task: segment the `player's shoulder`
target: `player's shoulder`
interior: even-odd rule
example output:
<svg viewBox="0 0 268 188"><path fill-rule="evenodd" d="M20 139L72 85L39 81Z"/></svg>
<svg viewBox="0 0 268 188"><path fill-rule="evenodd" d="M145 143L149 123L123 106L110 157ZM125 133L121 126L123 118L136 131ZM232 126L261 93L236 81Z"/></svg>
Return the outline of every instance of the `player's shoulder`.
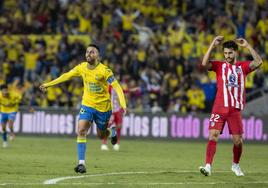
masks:
<svg viewBox="0 0 268 188"><path fill-rule="evenodd" d="M80 63L76 65L73 67L71 68L74 69L77 71L80 71L86 68L87 66L87 62L80 62Z"/></svg>
<svg viewBox="0 0 268 188"><path fill-rule="evenodd" d="M106 72L112 72L110 68L106 65L105 65L102 63L99 64L99 65L101 69L105 71Z"/></svg>
<svg viewBox="0 0 268 188"><path fill-rule="evenodd" d="M250 63L250 61L236 61L236 65L239 66L241 65Z"/></svg>
<svg viewBox="0 0 268 188"><path fill-rule="evenodd" d="M219 60L210 60L209 62L213 64L221 64L225 63L225 61Z"/></svg>
<svg viewBox="0 0 268 188"><path fill-rule="evenodd" d="M87 62L81 62L77 65L75 66L77 67L81 67L82 68L87 67Z"/></svg>

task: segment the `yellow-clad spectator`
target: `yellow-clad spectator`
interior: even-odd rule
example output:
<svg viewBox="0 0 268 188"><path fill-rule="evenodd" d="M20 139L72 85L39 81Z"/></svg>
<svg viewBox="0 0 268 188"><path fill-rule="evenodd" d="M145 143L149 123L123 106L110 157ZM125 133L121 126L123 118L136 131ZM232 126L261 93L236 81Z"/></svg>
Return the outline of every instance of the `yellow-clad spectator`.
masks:
<svg viewBox="0 0 268 188"><path fill-rule="evenodd" d="M185 33L186 26L185 22L180 22L179 24L175 24L171 25L168 29L169 36L168 37L168 41L170 45L180 44L182 41L184 37Z"/></svg>
<svg viewBox="0 0 268 188"><path fill-rule="evenodd" d="M34 71L36 67L36 65L39 55L32 47L29 52L25 52L24 54L25 62L25 70L28 71Z"/></svg>
<svg viewBox="0 0 268 188"><path fill-rule="evenodd" d="M17 61L19 56L19 50L17 45L13 43L7 48L7 59L13 61Z"/></svg>
<svg viewBox="0 0 268 188"><path fill-rule="evenodd" d="M57 87L51 87L47 89L47 98L49 106L53 106L57 104L58 100L58 98L62 93L62 92L61 88Z"/></svg>
<svg viewBox="0 0 268 188"><path fill-rule="evenodd" d="M268 33L268 26L267 28L268 22L268 18L263 12L261 19L258 21L257 26L257 30L260 31L260 32L262 36L266 36Z"/></svg>
<svg viewBox="0 0 268 188"><path fill-rule="evenodd" d="M138 10L134 13L130 13L128 12L125 14L119 9L116 10L117 15L119 15L120 16L122 20L122 24L123 30L128 31L132 31L133 29L133 23L135 19L139 16L140 12Z"/></svg>
<svg viewBox="0 0 268 188"><path fill-rule="evenodd" d="M145 49L139 48L137 52L137 58L138 62L142 62L140 63L145 62L146 56L146 54Z"/></svg>
<svg viewBox="0 0 268 188"><path fill-rule="evenodd" d="M254 86L254 77L256 73L254 70L251 74L248 74L245 80L246 91L249 92L253 90Z"/></svg>
<svg viewBox="0 0 268 188"><path fill-rule="evenodd" d="M188 102L191 107L192 110L194 111L198 110L206 108L205 107L205 94L203 90L199 89L196 85L192 85L190 89L187 92Z"/></svg>
<svg viewBox="0 0 268 188"><path fill-rule="evenodd" d="M79 23L79 32L82 33L86 33L91 31L91 21L88 13L80 13L79 15L78 13Z"/></svg>

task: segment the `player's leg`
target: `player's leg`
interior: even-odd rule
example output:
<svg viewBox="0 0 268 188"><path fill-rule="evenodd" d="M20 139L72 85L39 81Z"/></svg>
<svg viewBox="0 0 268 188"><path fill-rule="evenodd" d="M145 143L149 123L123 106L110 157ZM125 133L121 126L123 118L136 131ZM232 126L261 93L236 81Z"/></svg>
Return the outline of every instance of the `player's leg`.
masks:
<svg viewBox="0 0 268 188"><path fill-rule="evenodd" d="M233 144L234 142L233 149L233 161L231 169L236 175L237 176L244 176L244 174L241 169L239 164L242 153L242 149L243 143L242 135L232 135L233 137Z"/></svg>
<svg viewBox="0 0 268 188"><path fill-rule="evenodd" d="M109 149L107 143L107 137L106 137L102 139L102 143L101 148L102 151L108 151ZM108 123L108 127L112 127L111 126L114 122L114 115L112 114L110 118Z"/></svg>
<svg viewBox="0 0 268 188"><path fill-rule="evenodd" d="M78 165L74 168L75 172L80 173L86 173L85 163L86 145L86 139L87 133L92 124L93 118L93 113L91 109L84 106L82 106L80 110L79 117L78 127L77 132L77 147L78 161Z"/></svg>
<svg viewBox="0 0 268 188"><path fill-rule="evenodd" d="M2 131L2 135L3 145L2 145L4 148L7 147L7 133L6 126L8 119L8 114L3 113L1 117L1 123Z"/></svg>
<svg viewBox="0 0 268 188"><path fill-rule="evenodd" d="M86 145L86 138L88 130L91 127L92 123L91 123L87 120L79 120L78 124L77 137L77 147L78 161L78 165L74 168L75 172L80 173L86 173L85 163Z"/></svg>
<svg viewBox="0 0 268 188"><path fill-rule="evenodd" d="M210 176L211 174L211 168L214 156L216 152L216 148L219 137L221 131L220 131L216 129L213 129L209 130L209 138L206 149L206 155L205 166L200 166L199 168L201 173L206 176Z"/></svg>
<svg viewBox="0 0 268 188"><path fill-rule="evenodd" d="M16 112L12 113L9 114L7 125L8 124L10 132L10 140L13 140L15 138L14 129L14 123L16 116Z"/></svg>
<svg viewBox="0 0 268 188"><path fill-rule="evenodd" d="M116 112L114 115L114 120L116 128L117 138L117 142L113 147L113 148L115 151L119 151L120 149L120 142L121 130L122 124L123 112L119 111L120 112Z"/></svg>
<svg viewBox="0 0 268 188"><path fill-rule="evenodd" d="M215 153L216 153L216 149L218 140L221 133L224 127L225 120L225 116L221 114L221 115L218 113L212 113L210 120L209 129L209 138L206 149L206 157L205 166L200 166L199 169L202 174L206 176L210 176L211 174L211 168Z"/></svg>
<svg viewBox="0 0 268 188"><path fill-rule="evenodd" d="M97 134L100 139L104 139L110 136L111 138L111 142L113 145L116 144L117 140L116 130L115 127L111 127L109 130L108 127L109 120L111 116L111 111L106 112L102 112L96 111L96 113L94 115L94 120L97 126Z"/></svg>
<svg viewBox="0 0 268 188"><path fill-rule="evenodd" d="M241 171L240 166L239 164L242 153L243 145L243 137L242 139L243 130L242 119L240 111L234 109L234 110L230 115L227 120L230 134L232 134L233 144L233 160L231 170L238 176L244 176L244 173Z"/></svg>

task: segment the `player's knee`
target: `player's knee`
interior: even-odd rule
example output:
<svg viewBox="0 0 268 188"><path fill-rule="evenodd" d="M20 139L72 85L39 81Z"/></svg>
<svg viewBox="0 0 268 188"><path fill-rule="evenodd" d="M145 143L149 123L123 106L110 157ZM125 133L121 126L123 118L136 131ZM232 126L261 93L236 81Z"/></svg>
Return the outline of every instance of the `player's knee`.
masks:
<svg viewBox="0 0 268 188"><path fill-rule="evenodd" d="M77 133L79 137L80 136L85 137L87 133L87 130L85 129L79 129Z"/></svg>
<svg viewBox="0 0 268 188"><path fill-rule="evenodd" d="M238 147L240 147L242 144L243 143L242 138L238 138L240 139L235 139L234 141L234 145Z"/></svg>
<svg viewBox="0 0 268 188"><path fill-rule="evenodd" d="M211 133L210 132L209 139L209 140L213 140L213 141L217 142L219 137L219 134L215 132Z"/></svg>
<svg viewBox="0 0 268 188"><path fill-rule="evenodd" d="M105 131L98 131L97 134L100 139L104 139L107 138L108 134L107 130Z"/></svg>
<svg viewBox="0 0 268 188"><path fill-rule="evenodd" d="M105 135L100 133L99 135L98 133L98 137L101 139L105 139L107 137Z"/></svg>

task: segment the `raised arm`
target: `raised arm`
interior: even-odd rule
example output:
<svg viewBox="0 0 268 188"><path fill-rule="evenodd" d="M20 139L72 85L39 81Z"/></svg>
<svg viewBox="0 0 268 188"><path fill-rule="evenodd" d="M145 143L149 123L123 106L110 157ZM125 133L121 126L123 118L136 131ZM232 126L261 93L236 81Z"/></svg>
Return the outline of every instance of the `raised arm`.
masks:
<svg viewBox="0 0 268 188"><path fill-rule="evenodd" d="M124 16L123 12L119 9L116 9L115 11L118 16L120 17Z"/></svg>
<svg viewBox="0 0 268 188"><path fill-rule="evenodd" d="M211 69L212 67L212 66L209 62L210 57L211 53L211 52L214 48L215 47L220 44L224 37L222 36L216 36L213 40L208 49L206 53L203 58L202 62L202 66L206 67L207 69Z"/></svg>
<svg viewBox="0 0 268 188"><path fill-rule="evenodd" d="M254 60L250 62L252 63L249 64L250 69L253 70L254 70L260 67L263 62L260 56L259 55L251 46L245 39L241 38L237 39L236 38L236 42L239 46L247 48L250 52Z"/></svg>

